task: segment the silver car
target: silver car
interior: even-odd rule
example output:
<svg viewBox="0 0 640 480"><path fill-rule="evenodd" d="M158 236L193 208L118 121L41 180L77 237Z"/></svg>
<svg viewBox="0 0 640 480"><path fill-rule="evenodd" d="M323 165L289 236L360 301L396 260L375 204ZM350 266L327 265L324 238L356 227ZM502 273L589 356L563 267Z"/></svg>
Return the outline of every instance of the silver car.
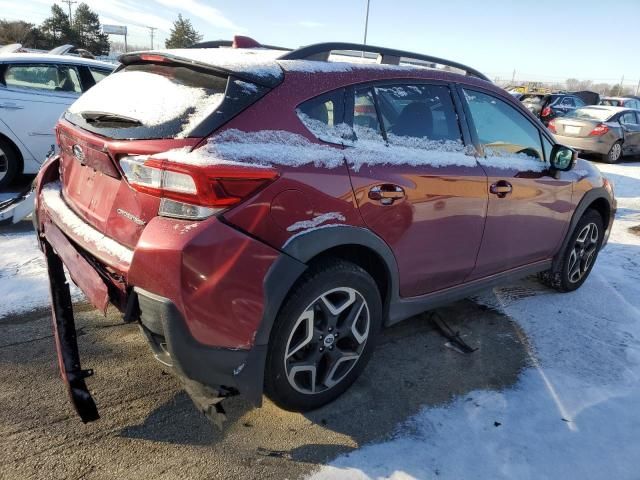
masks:
<svg viewBox="0 0 640 480"><path fill-rule="evenodd" d="M640 155L640 111L638 110L621 107L599 105L579 108L560 118L556 118L549 123L548 128L554 135L559 143L572 147L580 152L600 155L605 162L612 163L618 162L623 156Z"/></svg>
<svg viewBox="0 0 640 480"><path fill-rule="evenodd" d="M0 191L10 183L15 176L21 173L32 174L37 172L48 152L55 143L54 127L61 114L84 92L113 71L115 64L82 58L77 56L27 53L9 53L0 55Z"/></svg>

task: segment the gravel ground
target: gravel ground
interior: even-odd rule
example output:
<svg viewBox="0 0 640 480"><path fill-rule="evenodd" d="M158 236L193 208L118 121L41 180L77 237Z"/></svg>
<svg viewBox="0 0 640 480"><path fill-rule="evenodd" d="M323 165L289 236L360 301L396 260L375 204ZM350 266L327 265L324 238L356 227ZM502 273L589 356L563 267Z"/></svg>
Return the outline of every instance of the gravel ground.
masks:
<svg viewBox="0 0 640 480"><path fill-rule="evenodd" d="M96 375L87 381L96 399L102 419L84 426L72 411L58 374L48 311L38 311L0 319L0 446L0 478L128 479L153 478L300 478L340 454L347 453L369 442L380 441L413 427L406 420L424 407L445 404L454 397L476 389L501 389L512 385L529 359L525 340L515 324L501 314L466 300L439 311L477 352L464 355L450 348L424 315L386 330L364 375L338 401L307 415L285 412L266 400L262 409L252 409L238 397L225 401L228 419L221 431L198 413L176 379L151 357L150 351L136 325L123 325L116 311L110 311L106 319L85 304L75 306L83 367L95 369Z"/></svg>

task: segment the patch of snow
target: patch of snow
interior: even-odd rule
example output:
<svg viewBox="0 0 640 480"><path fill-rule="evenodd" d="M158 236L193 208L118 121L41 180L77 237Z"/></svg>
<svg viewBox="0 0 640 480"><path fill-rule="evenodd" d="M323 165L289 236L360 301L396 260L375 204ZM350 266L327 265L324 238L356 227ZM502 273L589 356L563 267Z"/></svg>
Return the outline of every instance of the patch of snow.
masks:
<svg viewBox="0 0 640 480"><path fill-rule="evenodd" d="M353 137L353 129L345 123L341 123L335 126L331 126L319 120L313 118L296 108L296 113L301 121L309 131L315 135L320 140L331 143L340 144L351 141L349 139Z"/></svg>
<svg viewBox="0 0 640 480"><path fill-rule="evenodd" d="M348 62L342 61L330 61L298 60L278 60L278 64L287 72L320 73L342 73L360 70L382 70L402 72L413 71L424 67L413 65L393 65L362 62L358 61L356 56ZM332 60L336 57L330 56L329 59Z"/></svg>
<svg viewBox="0 0 640 480"><path fill-rule="evenodd" d="M234 80L234 83L242 89L243 93L249 94L253 94L258 92L258 86L252 83L239 80Z"/></svg>
<svg viewBox="0 0 640 480"><path fill-rule="evenodd" d="M155 53L167 54L186 59L223 68L224 69L239 73L248 73L261 77L269 77L278 78L282 75L282 71L275 59L288 52L285 51L259 48L253 49L218 48L202 49L196 49L165 49L152 51Z"/></svg>
<svg viewBox="0 0 640 480"><path fill-rule="evenodd" d="M124 70L110 75L83 95L69 107L69 112L80 115L84 112L102 112L125 116L138 120L147 127L160 125L188 114L182 131L185 135L204 118L217 109L224 98L223 94L205 89L192 87L177 83L164 76L148 72Z"/></svg>
<svg viewBox="0 0 640 480"><path fill-rule="evenodd" d="M344 224L335 224L331 223L331 224L320 225L320 226L309 228L293 235L288 239L282 247L283 250L294 240L304 235L306 235L314 231L323 229L340 227L344 227Z"/></svg>
<svg viewBox="0 0 640 480"><path fill-rule="evenodd" d="M479 157L478 160L481 165L488 167L502 169L513 169L522 172L542 172L548 168L548 164L527 154L521 153L512 153L499 150L485 148L486 157Z"/></svg>
<svg viewBox="0 0 640 480"><path fill-rule="evenodd" d="M133 251L111 239L89 225L72 210L68 207L61 194L61 185L59 181L55 181L47 184L42 188L41 199L46 208L55 214L65 226L60 226L62 230L82 239L92 245L98 250L110 256L114 257L123 263L130 264L133 256Z"/></svg>
<svg viewBox="0 0 640 480"><path fill-rule="evenodd" d="M293 232L297 230L314 228L328 221L332 220L336 220L344 222L345 218L341 213L337 212L329 212L316 216L310 220L300 221L296 222L288 227L286 231Z"/></svg>
<svg viewBox="0 0 640 480"><path fill-rule="evenodd" d="M514 387L500 391L479 390L471 392L437 408L426 408L408 421L406 429L400 429L393 439L364 447L338 458L311 477L315 480L330 479L488 479L594 479L613 478L621 480L638 478L637 453L640 449L640 418L637 414L640 395L640 265L637 261L640 237L628 230L640 222L640 163L598 166L616 185L618 211L608 246L600 253L590 277L578 291L562 295L537 284L534 296L510 295L513 287L490 290L478 301L500 309L514 320L526 334L532 347L528 350L533 366L524 371ZM516 284L525 286L533 280L524 280Z"/></svg>
<svg viewBox="0 0 640 480"><path fill-rule="evenodd" d="M48 306L50 296L49 292L48 275L44 255L39 249L35 232L16 233L8 231L0 234L0 243L2 247L0 251L0 319L10 315ZM72 298L76 300L82 299L82 294L76 286L70 283Z"/></svg>

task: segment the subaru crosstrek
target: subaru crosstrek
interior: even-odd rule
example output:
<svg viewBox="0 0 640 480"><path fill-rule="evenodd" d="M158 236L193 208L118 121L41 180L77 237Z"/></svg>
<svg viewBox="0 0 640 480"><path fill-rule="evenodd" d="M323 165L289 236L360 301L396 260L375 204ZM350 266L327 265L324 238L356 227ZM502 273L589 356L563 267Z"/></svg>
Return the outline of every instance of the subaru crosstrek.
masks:
<svg viewBox="0 0 640 480"><path fill-rule="evenodd" d="M616 206L611 185L597 169L560 144L524 106L471 67L429 56L354 44L318 44L291 51L263 47L244 36L212 47L124 54L119 69L73 104L56 126L60 155L49 159L38 175L36 224L51 283L53 322L60 368L75 407L85 422L99 417L85 380L93 371L81 369L66 271L92 304L104 312L110 303L123 312L125 322L138 322L157 360L173 369L202 411L221 413L220 399L240 393L259 407L264 393L285 410L309 410L330 402L350 386L366 366L381 328L496 284L536 273L550 286L567 293L583 284L609 234Z"/></svg>

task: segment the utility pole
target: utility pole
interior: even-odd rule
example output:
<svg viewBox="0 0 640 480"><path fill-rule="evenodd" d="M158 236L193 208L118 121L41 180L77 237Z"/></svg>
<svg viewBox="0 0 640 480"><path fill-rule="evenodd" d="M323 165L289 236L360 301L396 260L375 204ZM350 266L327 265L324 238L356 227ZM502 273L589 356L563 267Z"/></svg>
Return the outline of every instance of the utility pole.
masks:
<svg viewBox="0 0 640 480"><path fill-rule="evenodd" d="M72 5L77 3L77 1L73 0L61 0L62 3L66 3L68 5L69 17L69 23L71 27L72 25Z"/></svg>
<svg viewBox="0 0 640 480"><path fill-rule="evenodd" d="M638 84L635 91L635 96L639 96L638 95L640 91L640 81L639 79Z"/></svg>
<svg viewBox="0 0 640 480"><path fill-rule="evenodd" d="M150 30L151 48L152 51L154 47L154 31L158 29L155 27L148 26L147 28Z"/></svg>
<svg viewBox="0 0 640 480"><path fill-rule="evenodd" d="M624 80L624 74L623 74L619 85L618 91L618 95L619 97L622 93Z"/></svg>
<svg viewBox="0 0 640 480"><path fill-rule="evenodd" d="M369 18L369 14L370 0L367 0L366 7L365 25L364 28L364 37L363 44L366 45L367 43L368 22ZM364 56L364 51L363 54Z"/></svg>
<svg viewBox="0 0 640 480"><path fill-rule="evenodd" d="M514 68L512 75L512 77L511 84L513 85L515 83L516 71Z"/></svg>

